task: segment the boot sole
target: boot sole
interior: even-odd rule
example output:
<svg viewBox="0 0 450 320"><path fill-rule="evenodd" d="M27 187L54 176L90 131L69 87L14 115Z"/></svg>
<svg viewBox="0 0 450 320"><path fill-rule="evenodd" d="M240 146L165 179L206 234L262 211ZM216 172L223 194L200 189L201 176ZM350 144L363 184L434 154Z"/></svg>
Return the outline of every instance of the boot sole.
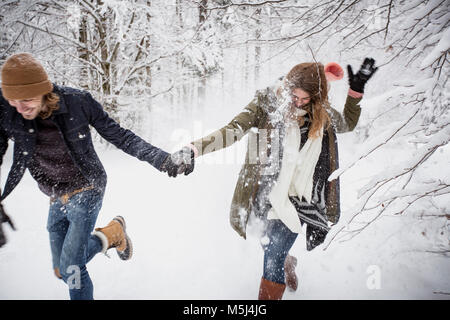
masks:
<svg viewBox="0 0 450 320"><path fill-rule="evenodd" d="M126 231L126 226L125 219L121 216L117 216L112 220L114 220L120 223L123 229L125 234L126 243L126 248L124 251L120 251L116 249L118 255L121 260L130 260L133 254L133 246L131 240L127 234Z"/></svg>

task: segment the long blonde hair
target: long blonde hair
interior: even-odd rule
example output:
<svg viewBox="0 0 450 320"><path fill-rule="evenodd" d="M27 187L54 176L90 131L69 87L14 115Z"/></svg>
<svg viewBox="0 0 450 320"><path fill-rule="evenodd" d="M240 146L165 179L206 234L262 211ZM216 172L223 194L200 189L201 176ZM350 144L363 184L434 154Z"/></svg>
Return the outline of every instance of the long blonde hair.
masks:
<svg viewBox="0 0 450 320"><path fill-rule="evenodd" d="M283 86L290 92L295 89L299 88L307 92L310 96L309 108L307 110L311 120L311 125L308 134L308 138L315 138L319 136L321 129L329 125L331 120L327 110L331 107L328 100L328 87L323 65L320 63L313 63L302 63L295 66L291 69L284 79Z"/></svg>

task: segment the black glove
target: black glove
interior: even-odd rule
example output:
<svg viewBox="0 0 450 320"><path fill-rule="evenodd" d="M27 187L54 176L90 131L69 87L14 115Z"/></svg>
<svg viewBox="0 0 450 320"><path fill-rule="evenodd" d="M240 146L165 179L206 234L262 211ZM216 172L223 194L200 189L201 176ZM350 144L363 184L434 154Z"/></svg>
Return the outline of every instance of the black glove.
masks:
<svg viewBox="0 0 450 320"><path fill-rule="evenodd" d="M0 201L0 247L1 247L7 243L6 238L3 232L2 225L4 223L8 223L13 230L16 230L14 226L14 225L9 217L5 212L3 206Z"/></svg>
<svg viewBox="0 0 450 320"><path fill-rule="evenodd" d="M188 147L184 147L184 148L168 156L161 167L161 171L168 173L169 177L175 177L179 174L183 173L183 171L186 176L193 172L195 163L194 156L195 158L194 151Z"/></svg>
<svg viewBox="0 0 450 320"><path fill-rule="evenodd" d="M373 75L377 71L378 67L374 67L375 63L375 60L371 58L365 58L364 62L363 62L359 71L354 75L351 65L347 65L349 80L350 88L354 91L361 93L364 93L364 87L366 83Z"/></svg>

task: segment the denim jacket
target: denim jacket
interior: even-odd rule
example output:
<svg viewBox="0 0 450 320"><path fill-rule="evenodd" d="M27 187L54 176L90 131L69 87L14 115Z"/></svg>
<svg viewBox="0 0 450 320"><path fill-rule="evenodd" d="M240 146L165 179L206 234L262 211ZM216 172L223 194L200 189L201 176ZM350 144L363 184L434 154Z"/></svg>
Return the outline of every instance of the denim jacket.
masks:
<svg viewBox="0 0 450 320"><path fill-rule="evenodd" d="M96 187L104 190L107 180L107 176L103 166L94 148L90 132L90 124L106 140L125 152L141 160L146 161L159 170L168 154L164 151L148 143L129 130L123 128L106 113L103 108L88 92L72 88L54 85L53 91L60 96L59 109L53 112L50 118L57 125L68 148L71 157L84 176ZM14 140L13 162L0 199L6 198L21 180L33 154L36 143L36 125L35 120L26 120L3 97L0 90L0 166L3 161L3 157L7 149L9 139Z"/></svg>

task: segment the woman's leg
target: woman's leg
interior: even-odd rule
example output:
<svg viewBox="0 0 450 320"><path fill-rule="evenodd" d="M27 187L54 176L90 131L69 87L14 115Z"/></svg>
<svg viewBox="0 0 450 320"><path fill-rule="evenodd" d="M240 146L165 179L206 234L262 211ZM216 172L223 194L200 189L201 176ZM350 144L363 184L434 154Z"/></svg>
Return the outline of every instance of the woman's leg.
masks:
<svg viewBox="0 0 450 320"><path fill-rule="evenodd" d="M276 299L277 300L281 299L285 289L285 261L289 251L298 235L298 234L290 231L279 219L267 221L266 235L268 239L268 243L263 244L264 254L264 268L259 291L259 299L262 300Z"/></svg>
<svg viewBox="0 0 450 320"><path fill-rule="evenodd" d="M286 258L290 249L293 245L298 235L297 233L294 233L287 228L281 220L276 219L268 221L266 232L269 242L263 246L264 252L264 270L263 277L268 280L278 283L283 284L285 283L285 279L284 266Z"/></svg>

